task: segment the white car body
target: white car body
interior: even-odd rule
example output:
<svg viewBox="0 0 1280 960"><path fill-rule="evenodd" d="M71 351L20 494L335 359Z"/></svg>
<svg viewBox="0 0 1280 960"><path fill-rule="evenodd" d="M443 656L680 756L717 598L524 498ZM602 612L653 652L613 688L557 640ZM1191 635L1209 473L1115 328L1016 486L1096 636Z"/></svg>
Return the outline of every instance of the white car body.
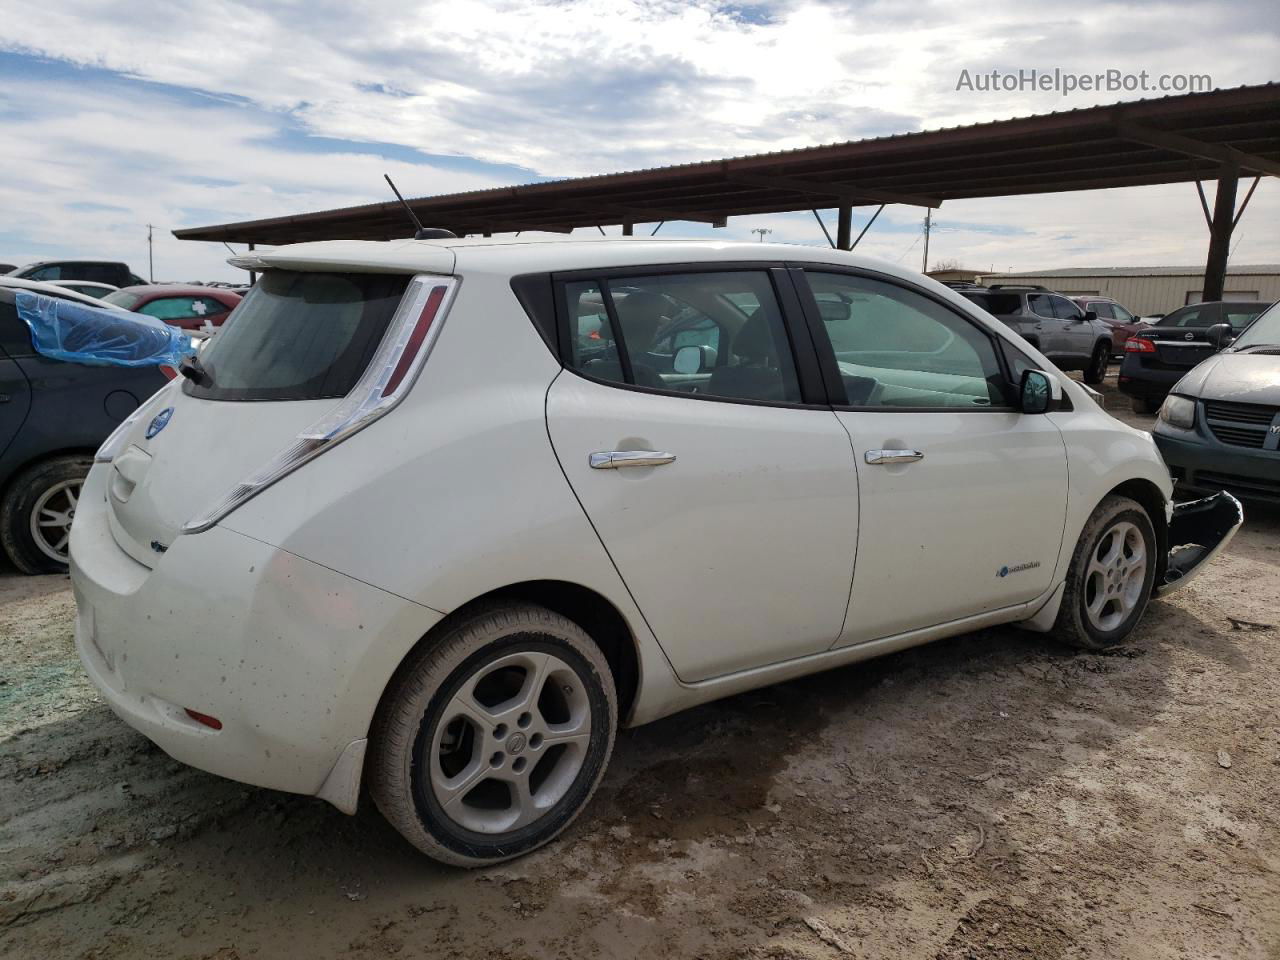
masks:
<svg viewBox="0 0 1280 960"><path fill-rule="evenodd" d="M626 629L624 724L641 724L715 698L990 625L1019 622L1044 631L1054 622L1072 552L1092 511L1114 490L1143 500L1161 530L1169 519L1170 477L1149 434L1121 424L1014 334L948 288L898 266L845 252L783 245L652 240L544 241L433 240L302 244L259 254L254 269L401 273L451 279L447 313L432 326L424 370L395 409L276 481L199 532L181 532L201 506L215 503L336 405L333 400L263 403L196 400L175 380L146 404L87 480L70 538L79 652L94 682L117 713L180 761L248 783L321 797L354 812L371 719L392 675L416 644L455 610L498 591L571 590L609 607ZM698 400L607 385L564 368L512 291L513 276L563 271L745 262L804 265L862 271L917 290L1027 354L1053 378L1070 411L891 412ZM591 453L630 449L671 451L677 461L660 469L592 470ZM869 449L925 450L922 462L871 467ZM192 718L188 709L220 719L216 731ZM173 421L148 438L162 408Z"/></svg>
<svg viewBox="0 0 1280 960"><path fill-rule="evenodd" d="M43 281L36 281L13 277L0 276L0 286L24 290L68 300L90 306L122 312L128 312L119 307L70 287ZM105 284L96 284L96 286L109 287Z"/></svg>

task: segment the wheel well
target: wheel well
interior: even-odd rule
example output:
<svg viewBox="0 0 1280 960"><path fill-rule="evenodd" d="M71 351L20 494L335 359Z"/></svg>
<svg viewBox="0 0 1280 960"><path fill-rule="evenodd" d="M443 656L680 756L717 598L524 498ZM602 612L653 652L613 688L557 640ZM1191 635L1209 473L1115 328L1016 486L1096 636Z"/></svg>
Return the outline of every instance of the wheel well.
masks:
<svg viewBox="0 0 1280 960"><path fill-rule="evenodd" d="M46 461L66 456L80 456L90 458L95 457L96 449L68 448L64 449L42 451L37 455L31 457L9 469L0 486L0 497L6 495L15 478L30 468Z"/></svg>
<svg viewBox="0 0 1280 960"><path fill-rule="evenodd" d="M1158 552L1155 583L1162 583L1168 552L1168 522L1165 510L1165 499L1159 488L1152 481L1136 478L1120 484L1111 490L1108 495L1118 495L1127 497L1136 501L1144 508L1151 520L1156 534Z"/></svg>
<svg viewBox="0 0 1280 960"><path fill-rule="evenodd" d="M623 616L609 600L589 588L563 581L539 580L508 585L475 598L455 610L429 631L420 643L428 643L438 631L478 605L504 601L537 604L567 618L583 629L601 649L612 672L618 697L619 719L628 717L637 692L639 675L638 660L634 639Z"/></svg>

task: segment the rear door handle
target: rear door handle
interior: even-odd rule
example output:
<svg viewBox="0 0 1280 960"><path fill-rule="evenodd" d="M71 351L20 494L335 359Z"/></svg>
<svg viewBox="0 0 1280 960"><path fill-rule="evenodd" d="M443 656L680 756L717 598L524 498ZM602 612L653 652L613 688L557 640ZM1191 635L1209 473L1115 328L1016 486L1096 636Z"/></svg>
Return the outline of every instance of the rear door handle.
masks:
<svg viewBox="0 0 1280 960"><path fill-rule="evenodd" d="M924 459L924 453L920 451L907 449L882 449L880 450L867 450L865 454L865 462L872 465L881 465L914 462Z"/></svg>
<svg viewBox="0 0 1280 960"><path fill-rule="evenodd" d="M657 451L608 451L589 454L589 464L592 469L617 469L627 467L640 467L664 465L676 461L676 456L672 453Z"/></svg>

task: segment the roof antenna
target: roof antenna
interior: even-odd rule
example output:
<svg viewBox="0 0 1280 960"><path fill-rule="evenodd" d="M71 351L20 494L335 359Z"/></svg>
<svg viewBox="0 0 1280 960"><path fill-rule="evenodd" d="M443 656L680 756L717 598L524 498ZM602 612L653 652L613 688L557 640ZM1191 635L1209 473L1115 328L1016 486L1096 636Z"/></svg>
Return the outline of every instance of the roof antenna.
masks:
<svg viewBox="0 0 1280 960"><path fill-rule="evenodd" d="M415 240L432 239L449 239L456 238L456 234L449 230L442 228L430 228L424 227L410 206L405 200L389 176L384 173L384 178L403 207L416 228L414 236Z"/></svg>

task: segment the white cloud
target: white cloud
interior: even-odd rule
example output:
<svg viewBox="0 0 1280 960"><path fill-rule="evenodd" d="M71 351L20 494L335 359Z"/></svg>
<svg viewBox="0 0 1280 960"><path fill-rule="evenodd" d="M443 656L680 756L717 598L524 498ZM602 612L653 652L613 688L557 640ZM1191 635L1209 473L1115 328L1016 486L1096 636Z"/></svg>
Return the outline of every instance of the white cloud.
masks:
<svg viewBox="0 0 1280 960"><path fill-rule="evenodd" d="M517 171L388 160L338 149L305 153L279 139L282 129L348 141L400 144L430 153L526 167L548 177L589 174L901 132L1127 99L1133 94L956 93L960 69L1146 70L1151 73L1206 72L1219 87L1261 81L1280 58L1280 42L1265 0L1247 0L1232 7L1172 0L1148 4L1014 2L907 5L878 0L720 4L706 0L571 0L542 4L478 0L420 3L362 0L256 5L220 0L186 4L148 0L60 0L59 4L8 13L0 46L223 97L198 107L151 84L105 90L67 80L5 84L11 105L40 105L41 118L11 112L0 149L0 201L11 214L5 231L37 244L138 247L143 224L181 225L268 216L384 199L379 174L389 169L409 194L445 192L525 179ZM1199 262L1207 242L1193 188L1183 185L1044 197L948 202L940 212L930 258L1019 267L1084 263ZM1273 180L1261 186L1242 224L1235 260L1276 260L1280 196ZM894 208L870 232L863 246L896 260L911 242L917 211ZM753 225L774 226L774 239L822 240L810 216L735 220L730 232L745 236ZM222 251L166 241L162 267L208 272ZM75 213L73 226L67 205L87 199L124 209ZM949 226L947 222L1007 227L1013 234Z"/></svg>

